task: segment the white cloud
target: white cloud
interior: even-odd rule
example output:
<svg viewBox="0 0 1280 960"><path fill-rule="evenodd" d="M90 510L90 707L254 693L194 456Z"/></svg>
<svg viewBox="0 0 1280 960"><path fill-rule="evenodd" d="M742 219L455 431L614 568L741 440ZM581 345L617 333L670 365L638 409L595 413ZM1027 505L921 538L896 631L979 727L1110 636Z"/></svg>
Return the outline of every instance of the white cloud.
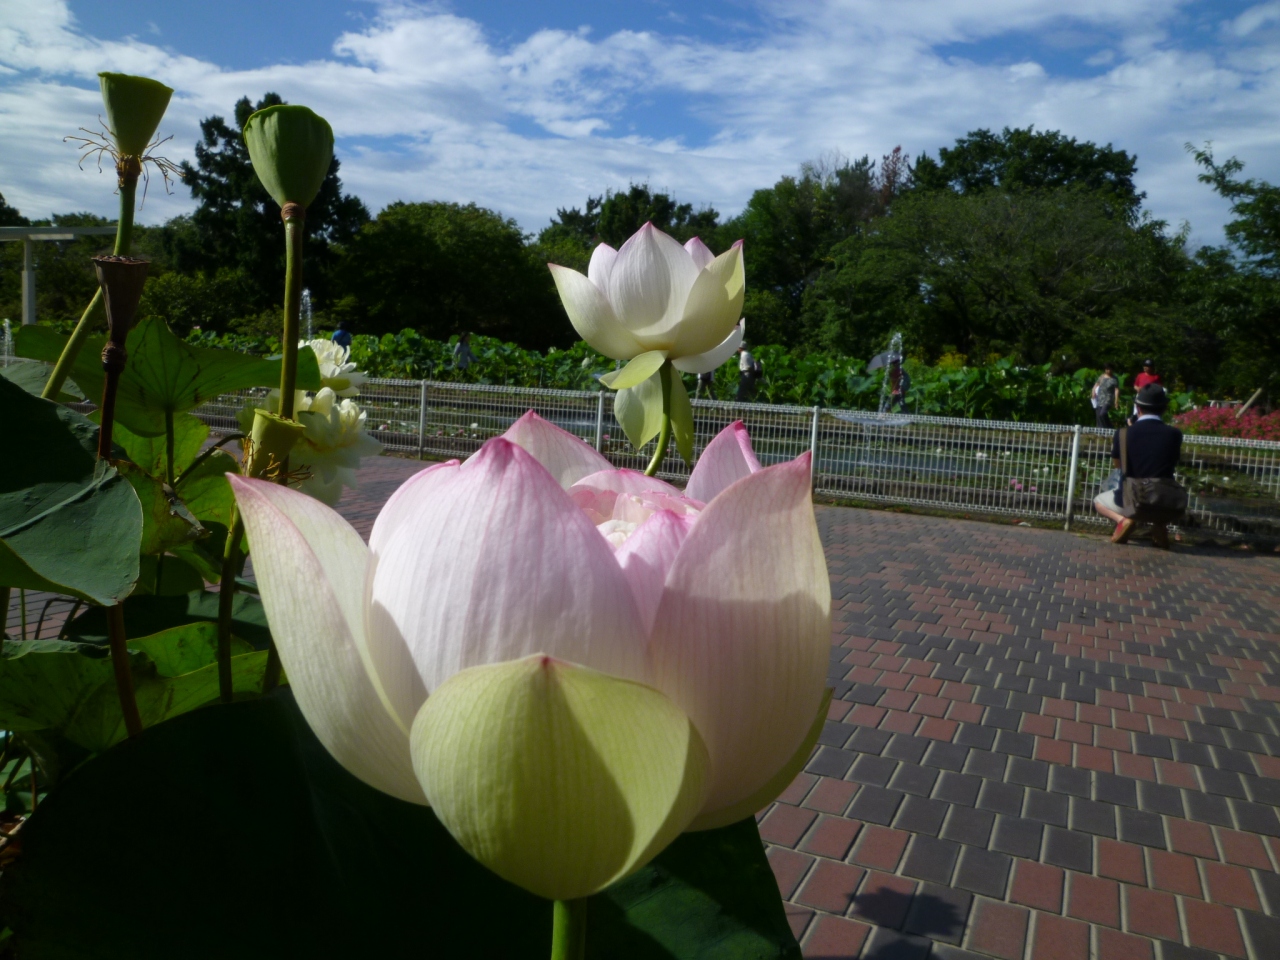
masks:
<svg viewBox="0 0 1280 960"><path fill-rule="evenodd" d="M400 3L382 5L368 27L335 37L330 55L318 61L236 71L135 38L106 40L84 34L62 1L0 0L0 191L28 215L82 208L112 214L111 175L75 171L73 150L60 140L101 113L94 74L106 69L153 75L177 89L162 131L175 134L173 157L188 156L203 116L228 113L237 98L270 90L319 110L337 130L345 183L375 209L395 199L450 199L491 205L536 230L560 207L635 179L732 213L757 189L826 150L877 156L900 144L912 154L935 150L975 127L1033 124L1134 151L1152 212L1175 223L1190 219L1199 239L1216 240L1227 209L1196 177L1182 143L1212 140L1219 155L1239 154L1250 174L1280 181L1280 60L1274 48L1251 39L1280 9L1274 2L1251 9L1193 46L1174 39L1177 19L1192 0L1077 0L1067 17L1060 2L1030 0L760 0L715 43L679 33L544 30L499 44L475 21L439 8ZM140 218L152 223L191 207L185 190L170 198L153 191ZM1008 38L1005 60L983 62L1000 38ZM1058 52L1029 57L1028 36ZM1079 57L1076 68L1062 74L1063 57Z"/></svg>

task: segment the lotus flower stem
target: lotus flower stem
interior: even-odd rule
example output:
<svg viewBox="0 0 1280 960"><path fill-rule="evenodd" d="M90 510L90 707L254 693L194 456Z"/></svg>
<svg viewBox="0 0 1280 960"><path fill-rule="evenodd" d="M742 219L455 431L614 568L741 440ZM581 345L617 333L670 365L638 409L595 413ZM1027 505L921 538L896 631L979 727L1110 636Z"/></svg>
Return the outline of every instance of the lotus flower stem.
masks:
<svg viewBox="0 0 1280 960"><path fill-rule="evenodd" d="M301 302L302 280L303 242L305 224L305 208L296 203L288 202L282 208L281 215L285 225L286 245L286 270L283 317L283 351L280 390L280 416L286 419L294 419L294 410Z"/></svg>
<svg viewBox="0 0 1280 960"><path fill-rule="evenodd" d="M585 954L587 907L589 901L585 898L565 901L559 900L554 902L552 945L551 960L582 960Z"/></svg>
<svg viewBox="0 0 1280 960"><path fill-rule="evenodd" d="M102 299L102 289L98 287L64 347L41 394L44 399L55 400L68 377L83 344L89 335L100 310ZM120 208L113 256L128 256L131 250L137 181L141 172L141 164L136 157L123 158L117 168ZM133 160L132 164L126 164L126 160Z"/></svg>
<svg viewBox="0 0 1280 960"><path fill-rule="evenodd" d="M232 519L225 546L220 581L217 632L217 657L220 700L224 703L231 703L233 696L233 685L231 663L231 623L236 584L236 573L240 560L240 543L243 537L243 522L237 509L233 508Z"/></svg>
<svg viewBox="0 0 1280 960"><path fill-rule="evenodd" d="M664 362L659 371L662 393L662 416L661 425L654 454L645 472L645 476L656 476L665 458L671 437L671 428L672 363L668 360Z"/></svg>
<svg viewBox="0 0 1280 960"><path fill-rule="evenodd" d="M166 481L170 488L174 487L176 480L174 461L175 438L174 433L174 415L172 410L165 410L165 419L166 461Z"/></svg>
<svg viewBox="0 0 1280 960"><path fill-rule="evenodd" d="M118 603L111 606L106 610L110 651L116 686L127 733L130 738L142 733L143 727L137 705L132 676L128 658L123 606Z"/></svg>

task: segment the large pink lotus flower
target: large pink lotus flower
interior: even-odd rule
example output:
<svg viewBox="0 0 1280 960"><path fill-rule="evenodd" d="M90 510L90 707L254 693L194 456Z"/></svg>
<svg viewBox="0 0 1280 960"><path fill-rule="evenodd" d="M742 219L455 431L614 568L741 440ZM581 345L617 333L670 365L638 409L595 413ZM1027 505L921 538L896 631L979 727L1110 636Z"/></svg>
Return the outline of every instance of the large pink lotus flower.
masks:
<svg viewBox="0 0 1280 960"><path fill-rule="evenodd" d="M296 701L317 736L339 762L369 785L406 800L429 804L462 846L497 873L543 896L564 900L588 895L644 865L683 830L718 827L748 816L778 796L805 761L825 714L824 689L830 639L830 587L811 502L809 457L761 469L741 422L724 429L703 452L685 490L634 471L616 469L588 445L530 412L464 463L441 463L417 473L391 497L376 521L368 547L341 516L316 500L278 485L230 475L251 544L260 592Z"/></svg>

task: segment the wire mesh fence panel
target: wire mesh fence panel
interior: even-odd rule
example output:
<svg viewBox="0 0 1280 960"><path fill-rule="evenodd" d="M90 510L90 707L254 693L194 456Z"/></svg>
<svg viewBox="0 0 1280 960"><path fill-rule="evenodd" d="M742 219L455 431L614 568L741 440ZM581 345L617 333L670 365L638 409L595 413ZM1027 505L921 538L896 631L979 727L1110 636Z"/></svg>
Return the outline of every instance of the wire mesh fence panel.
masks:
<svg viewBox="0 0 1280 960"><path fill-rule="evenodd" d="M1062 519L1066 516L1073 437L1079 431L1079 454L1072 508L1073 523L1106 525L1091 504L1111 469L1113 430L838 410L818 411L806 407L693 400L695 459L719 432L735 420L743 420L762 465L792 460L814 446L814 491L822 496L1040 519ZM630 445L614 415L614 393L380 379L367 382L359 398L369 432L391 452L441 459L469 457L488 438L502 434L528 409L595 446L618 468L645 469L653 455L655 440L639 451ZM1231 538L1280 539L1280 442L1185 435L1178 478L1190 492L1188 528ZM217 433L239 432L238 412L249 402L266 396L266 387L221 396L195 411ZM687 480L690 469L672 443L658 473L676 484Z"/></svg>
<svg viewBox="0 0 1280 960"><path fill-rule="evenodd" d="M371 379L360 388L358 403L366 415L366 430L389 451L397 453L419 454L419 436L422 382L414 380Z"/></svg>
<svg viewBox="0 0 1280 960"><path fill-rule="evenodd" d="M763 466L793 459L809 449L812 418L812 409L787 406L696 400L692 402L694 422L694 462L709 442L728 425L738 420L742 420L751 437L752 446ZM649 465L656 447L656 440L651 441L639 452L628 441L615 417L612 404L615 394L606 394L601 451L618 467L643 470ZM673 440L658 471L659 477L682 484L689 476L690 468L679 454Z"/></svg>
<svg viewBox="0 0 1280 960"><path fill-rule="evenodd" d="M424 456L438 459L465 458L478 449L485 440L500 435L529 410L595 446L599 395L593 392L426 382L427 405L422 417L423 430L422 451Z"/></svg>
<svg viewBox="0 0 1280 960"><path fill-rule="evenodd" d="M830 496L1043 518L1065 516L1073 427L981 421L828 410L819 418L815 482L816 492Z"/></svg>

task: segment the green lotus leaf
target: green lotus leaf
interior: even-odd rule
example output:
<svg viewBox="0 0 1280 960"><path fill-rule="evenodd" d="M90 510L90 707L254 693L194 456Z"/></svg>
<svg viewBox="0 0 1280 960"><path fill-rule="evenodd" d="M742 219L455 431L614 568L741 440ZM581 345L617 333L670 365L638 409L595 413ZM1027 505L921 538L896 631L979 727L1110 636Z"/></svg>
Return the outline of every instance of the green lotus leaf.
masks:
<svg viewBox="0 0 1280 960"><path fill-rule="evenodd" d="M295 105L276 105L257 111L246 121L243 134L255 172L266 190L281 207L290 201L307 207L319 192L332 161L334 140L330 124L307 107Z"/></svg>
<svg viewBox="0 0 1280 960"><path fill-rule="evenodd" d="M107 117L107 124L114 138L117 151L124 156L142 156L153 139L170 100L173 90L160 82L149 78L116 73L98 73Z"/></svg>
<svg viewBox="0 0 1280 960"><path fill-rule="evenodd" d="M0 399L7 412L0 431L0 444L6 452L5 469L0 472L0 585L66 594L107 605L128 595L139 575L138 557L144 518L138 498L129 484L108 462L96 460L98 427L83 416L57 404L34 396L8 380L0 377Z"/></svg>
<svg viewBox="0 0 1280 960"><path fill-rule="evenodd" d="M664 695L649 687L538 654L518 660L474 667L457 673L432 692L414 721L410 741L414 767L433 810L462 847L500 876L542 897L563 901L588 896L644 866L688 826L704 801L709 762L705 745L689 718Z"/></svg>

